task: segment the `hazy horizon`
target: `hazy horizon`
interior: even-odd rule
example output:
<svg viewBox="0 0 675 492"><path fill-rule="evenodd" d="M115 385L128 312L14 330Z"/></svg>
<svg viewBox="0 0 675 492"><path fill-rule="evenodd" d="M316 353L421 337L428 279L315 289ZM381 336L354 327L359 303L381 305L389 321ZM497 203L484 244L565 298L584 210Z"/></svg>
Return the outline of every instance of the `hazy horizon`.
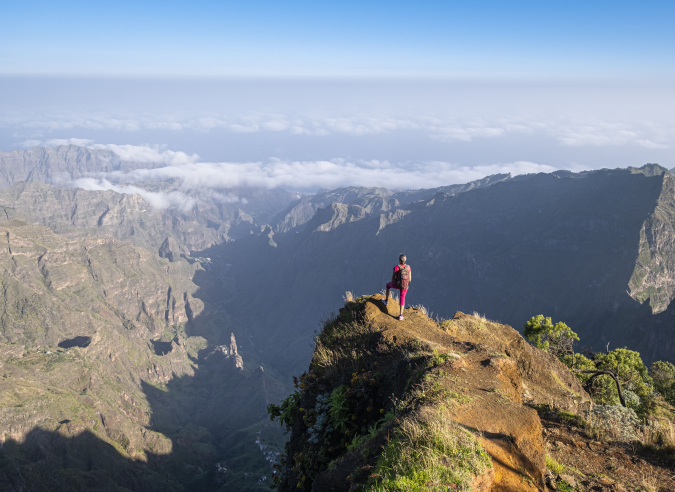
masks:
<svg viewBox="0 0 675 492"><path fill-rule="evenodd" d="M351 184L403 188L431 187L469 181L490 174L625 167L655 162L669 168L675 166L675 66L671 49L675 36L668 23L675 12L675 5L662 2L568 2L563 5L488 1L470 3L422 2L413 6L400 2L321 4L303 1L230 3L201 0L191 3L145 1L95 5L74 0L58 5L40 0L27 4L15 3L6 7L6 27L0 35L0 149L7 151L71 141L113 148L134 159L193 167L187 172L220 171L218 182L249 182L308 191Z"/></svg>
<svg viewBox="0 0 675 492"><path fill-rule="evenodd" d="M212 175L222 162L222 184L231 178L232 186L246 182L306 191L352 185L379 186L402 189L425 188L470 181L495 173L550 172L557 169L578 170L635 166L656 162L668 168L674 166L673 142L675 127L673 88L653 83L509 83L424 80L179 80L32 78L0 78L0 90L7 96L0 121L0 144L3 151L70 143L111 148L127 159L172 165L191 166L192 173L209 167Z"/></svg>

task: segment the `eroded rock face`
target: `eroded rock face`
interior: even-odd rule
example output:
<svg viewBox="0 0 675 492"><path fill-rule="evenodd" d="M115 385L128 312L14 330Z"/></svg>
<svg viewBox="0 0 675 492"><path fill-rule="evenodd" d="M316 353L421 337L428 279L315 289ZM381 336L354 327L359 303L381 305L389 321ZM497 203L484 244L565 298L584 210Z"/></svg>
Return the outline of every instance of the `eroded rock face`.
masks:
<svg viewBox="0 0 675 492"><path fill-rule="evenodd" d="M577 378L555 357L532 346L512 327L459 312L451 320L444 323L443 328L451 335L459 339L484 346L492 352L505 355L506 359L497 358L491 362L499 367L503 378L511 378L512 384L519 392L518 398L525 403L542 404L551 404L555 407L576 413L580 413L589 409L590 398Z"/></svg>
<svg viewBox="0 0 675 492"><path fill-rule="evenodd" d="M186 249L181 247L176 240L172 237L168 237L162 244L159 249L158 254L160 257L165 258L172 262L179 261L182 254L189 254L189 251L186 251Z"/></svg>
<svg viewBox="0 0 675 492"><path fill-rule="evenodd" d="M0 152L0 188L6 188L19 181L35 181L53 184L62 184L70 180L96 173L118 171L127 172L135 169L153 167L153 163L136 163L124 161L112 151L103 149L92 149L70 145L64 145L51 148L37 147L31 148L24 151Z"/></svg>
<svg viewBox="0 0 675 492"><path fill-rule="evenodd" d="M0 298L4 313L0 318L1 340L12 343L41 344L57 344L66 339L78 336L91 336L108 323L122 323L128 337L149 337L160 332L167 321L178 323L188 321L187 301L191 301L192 311L200 312L203 303L191 297L197 288L190 280L193 267L184 263L168 269L148 251L111 238L95 238L78 241L69 240L53 233L46 227L28 225L20 221L0 222L0 267L3 271L3 289ZM26 312L33 312L34 316L25 316Z"/></svg>
<svg viewBox="0 0 675 492"><path fill-rule="evenodd" d="M141 492L182 490L192 475L174 473L187 465L195 469L229 457L216 445L218 438L265 419L267 404L278 401L286 392L283 384L259 370L249 376L243 372L243 360L231 335L232 356L221 344L209 359L209 341L195 333L214 334L231 328L227 317L210 308L209 297L195 298L198 288L191 280L195 272L205 274L198 263L162 259L152 252L111 237L66 238L46 228L15 220L0 223L0 419L2 457L0 489L15 490L64 490L74 483L85 490L95 475L97 487L108 490L126 489Z"/></svg>
<svg viewBox="0 0 675 492"><path fill-rule="evenodd" d="M230 340L230 352L228 357L232 359L234 364L234 367L239 370L243 370L243 359L238 353L237 345L235 337L232 332Z"/></svg>
<svg viewBox="0 0 675 492"><path fill-rule="evenodd" d="M653 314L664 312L675 297L675 179L671 173L662 171L663 177L662 193L658 200L654 211L649 218L645 220L640 231L639 251L634 271L629 282L629 292L632 297L642 303L648 301Z"/></svg>

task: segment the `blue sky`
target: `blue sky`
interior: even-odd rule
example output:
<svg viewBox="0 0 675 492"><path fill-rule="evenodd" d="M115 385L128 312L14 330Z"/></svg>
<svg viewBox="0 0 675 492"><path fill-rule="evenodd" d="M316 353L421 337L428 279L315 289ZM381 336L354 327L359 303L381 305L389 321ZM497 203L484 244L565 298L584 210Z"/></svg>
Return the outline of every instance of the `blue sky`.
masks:
<svg viewBox="0 0 675 492"><path fill-rule="evenodd" d="M673 76L675 33L671 24L675 14L675 1L565 1L436 1L432 2L368 1L317 2L313 1L173 1L62 2L28 1L3 3L3 28L0 32L0 74L119 75L203 77L244 76L509 77L553 77L560 78Z"/></svg>
<svg viewBox="0 0 675 492"><path fill-rule="evenodd" d="M495 173L520 173L639 166L652 161L670 168L675 166L675 10L675 2L480 1L408 2L197 1L73 2L24 1L3 3L0 36L0 152L68 143L108 148L131 160L181 168L159 173L156 178L187 176L200 186L280 186L305 191L348 185L420 188L467 181ZM118 178L137 182L138 175Z"/></svg>

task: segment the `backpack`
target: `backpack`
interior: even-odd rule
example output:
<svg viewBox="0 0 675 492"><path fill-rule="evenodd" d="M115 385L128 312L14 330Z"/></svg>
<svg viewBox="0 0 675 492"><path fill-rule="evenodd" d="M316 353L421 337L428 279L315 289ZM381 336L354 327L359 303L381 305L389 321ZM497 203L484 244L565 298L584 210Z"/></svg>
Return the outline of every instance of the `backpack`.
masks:
<svg viewBox="0 0 675 492"><path fill-rule="evenodd" d="M410 281L410 271L407 265L405 265L401 268L399 264L399 269L397 273L396 283L398 288L402 289L407 289L409 285Z"/></svg>

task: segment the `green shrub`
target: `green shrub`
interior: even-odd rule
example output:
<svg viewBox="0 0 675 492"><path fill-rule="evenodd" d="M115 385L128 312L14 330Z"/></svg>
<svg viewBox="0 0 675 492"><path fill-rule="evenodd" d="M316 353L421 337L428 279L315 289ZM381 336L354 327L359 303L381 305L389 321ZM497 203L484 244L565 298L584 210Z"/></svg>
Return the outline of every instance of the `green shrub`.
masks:
<svg viewBox="0 0 675 492"><path fill-rule="evenodd" d="M574 340L579 341L578 335L574 332L564 322L559 322L553 325L551 318L538 315L533 317L525 324L524 337L536 347L545 351L547 351L560 358L572 352Z"/></svg>
<svg viewBox="0 0 675 492"><path fill-rule="evenodd" d="M296 418L301 399L301 395L297 390L282 401L281 405L269 404L267 407L267 412L271 420L278 420L281 424L285 426L289 432Z"/></svg>
<svg viewBox="0 0 675 492"><path fill-rule="evenodd" d="M554 459L554 458L547 454L546 457L546 465L549 470L553 473L556 474L560 474L565 472L565 467Z"/></svg>
<svg viewBox="0 0 675 492"><path fill-rule="evenodd" d="M650 375L653 380L655 390L659 392L668 403L675 406L675 366L671 363L663 361L657 361L651 364Z"/></svg>

